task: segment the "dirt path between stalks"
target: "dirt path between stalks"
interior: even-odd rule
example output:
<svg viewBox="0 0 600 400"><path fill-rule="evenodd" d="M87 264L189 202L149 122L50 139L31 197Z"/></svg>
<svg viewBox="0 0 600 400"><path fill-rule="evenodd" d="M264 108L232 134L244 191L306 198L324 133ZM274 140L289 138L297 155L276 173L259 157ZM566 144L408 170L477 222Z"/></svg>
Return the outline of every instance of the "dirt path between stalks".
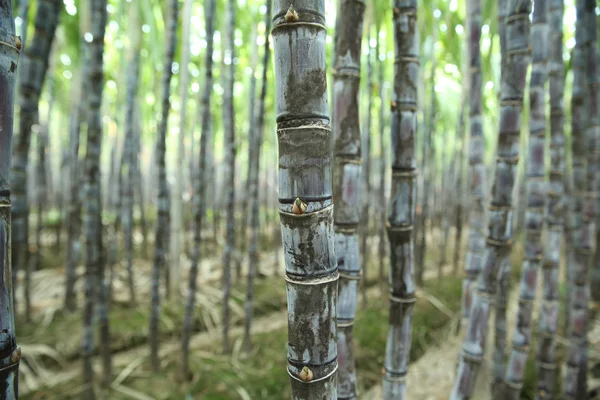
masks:
<svg viewBox="0 0 600 400"><path fill-rule="evenodd" d="M407 398L413 400L447 400L452 390L455 376L457 359L462 343L462 336L455 334L456 326L450 326L443 340L436 346L431 346L424 355L409 366L407 378ZM488 334L484 361L479 372L475 389L472 398L479 400L490 400L490 385L493 379L492 366L491 362L494 346L494 336L491 323ZM518 284L514 284L508 299L507 310L507 327L509 331L507 338L507 351L510 351L512 336L512 328L514 328L518 305L518 299L519 291ZM360 399L364 400L382 399L382 387L378 385L365 393ZM534 311L533 322L537 319L538 308L536 305ZM491 315L489 321L494 321Z"/></svg>
<svg viewBox="0 0 600 400"><path fill-rule="evenodd" d="M21 396L43 388L51 388L75 380L81 376L81 361L77 360L61 371L48 371L41 376L34 377L29 374L21 374L19 389ZM149 348L147 343L133 348L113 354L113 370L119 371L114 381L119 382L121 374L130 373L130 369L138 366L149 357ZM287 326L287 310L273 312L268 315L258 318L253 322L252 333L254 335L272 332ZM221 339L220 327L197 333L190 339L190 351L213 348ZM171 339L160 344L159 358L180 351L180 339ZM243 326L236 326L231 328L230 335L233 343L243 335ZM424 280L438 279L438 270L430 269L424 273ZM380 287L376 285L367 290L367 298L372 298L380 294ZM436 303L436 299L424 294L422 295L427 298L442 312L449 314L444 305ZM101 374L102 367L100 358L96 357L94 361L94 369L97 374ZM452 272L451 266L446 266L443 271L445 276ZM23 345L23 352L27 354L27 346Z"/></svg>

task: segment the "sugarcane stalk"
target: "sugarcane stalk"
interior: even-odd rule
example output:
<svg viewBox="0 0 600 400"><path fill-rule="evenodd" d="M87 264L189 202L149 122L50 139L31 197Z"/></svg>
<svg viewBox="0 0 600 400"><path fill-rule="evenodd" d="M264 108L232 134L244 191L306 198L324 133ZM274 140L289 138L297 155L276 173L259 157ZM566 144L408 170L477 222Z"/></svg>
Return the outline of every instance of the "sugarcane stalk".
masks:
<svg viewBox="0 0 600 400"><path fill-rule="evenodd" d="M122 198L123 240L126 259L127 281L129 292L129 299L132 306L136 305L135 274L133 266L133 241L134 219L134 184L136 177L137 152L136 151L134 121L134 108L138 91L140 64L141 38L141 27L139 21L139 5L131 3L130 8L129 25L131 44L127 69L125 101L125 136L122 163L120 168L122 183Z"/></svg>
<svg viewBox="0 0 600 400"><path fill-rule="evenodd" d="M276 113L279 154L279 211L285 260L288 309L288 342L287 371L290 377L292 400L337 400L336 372L338 367L336 339L336 312L338 277L334 238L330 137L329 108L327 104L325 5L323 0L296 0L292 6L291 0L275 0L274 6L273 28L272 33L275 55Z"/></svg>
<svg viewBox="0 0 600 400"><path fill-rule="evenodd" d="M229 0L226 13L226 27L225 44L226 54L224 58L224 64L223 84L224 88L223 107L223 122L225 137L225 165L226 171L225 175L226 191L225 201L226 215L226 238L223 265L223 325L222 332L224 353L229 353L230 349L229 336L230 315L231 269L235 244L235 163L236 157L234 105L233 91L235 72L235 53L234 36L236 16L236 0ZM230 59L227 65L227 58Z"/></svg>
<svg viewBox="0 0 600 400"><path fill-rule="evenodd" d="M512 235L511 223L513 207L513 193L519 154L519 142L524 91L530 59L529 37L531 0L509 0L508 7L509 13L506 25L506 61L502 63L502 78L500 118L496 166L488 215L489 232L486 242L481 271L473 295L466 335L459 362L458 371L450 398L454 400L471 398L476 381L478 371L483 359L492 300L496 294L497 277L501 269L510 267L504 265L510 254Z"/></svg>
<svg viewBox="0 0 600 400"><path fill-rule="evenodd" d="M395 45L394 90L391 103L392 193L388 211L387 230L390 247L389 293L390 299L389 328L385 353L383 383L383 400L400 400L406 398L406 377L410 353L412 330L412 318L415 301L414 260L414 238L413 234L416 199L416 162L415 147L417 123L417 82L419 78L419 37L417 21L417 0L394 0L393 19Z"/></svg>
<svg viewBox="0 0 600 400"><path fill-rule="evenodd" d="M596 150L600 149L590 123L595 119L595 95L593 86L595 66L587 64L595 62L594 43L596 34L595 15L595 2L587 0L577 0L576 5L577 14L576 27L576 42L572 59L573 76L572 115L572 178L574 190L570 213L570 226L574 250L572 259L568 261L569 278L571 282L568 303L568 347L566 359L566 373L563 381L562 394L564 399L587 399L587 350L588 306L590 287L589 273L593 256L593 247L595 208L595 166Z"/></svg>
<svg viewBox="0 0 600 400"><path fill-rule="evenodd" d="M544 245L543 267L542 274L543 279L542 300L539 316L537 359L538 372L536 396L536 400L549 400L554 398L557 375L557 352L556 333L558 326L559 304L559 267L563 237L566 203L564 185L565 167L564 106L563 102L564 94L563 30L563 0L550 0L548 6L548 43L547 47L550 112L550 161L549 182L546 194L546 235Z"/></svg>
<svg viewBox="0 0 600 400"><path fill-rule="evenodd" d="M91 30L92 40L88 43L89 59L88 57L89 69L86 79L88 83L87 98L87 137L85 161L85 196L84 208L85 222L84 226L85 254L85 275L84 291L85 295L84 316L84 328L82 344L83 361L83 380L86 387L82 394L82 398L94 399L92 359L94 350L93 316L94 308L98 306L98 320L100 331L100 345L104 372L103 383L107 383L111 376L108 315L104 277L104 257L102 243L100 160L102 132L101 113L102 94L104 85L103 60L105 31L107 19L106 0L93 0L90 7L91 17Z"/></svg>
<svg viewBox="0 0 600 400"><path fill-rule="evenodd" d="M15 312L11 274L12 274L10 250L11 246L11 185L9 180L11 164L11 150L14 122L14 107L15 89L17 85L17 68L22 44L19 37L15 33L12 0L1 0L0 5L0 59L0 113L1 117L0 122L0 360L2 367L0 371L0 398L8 400L18 400L18 385L19 365L21 357L21 349L16 345L15 326Z"/></svg>
<svg viewBox="0 0 600 400"><path fill-rule="evenodd" d="M169 4L166 30L165 57L161 85L162 89L161 112L161 118L158 129L156 148L158 175L158 193L157 206L158 216L155 234L155 249L152 273L151 303L149 327L150 335L150 356L152 368L155 372L159 370L160 362L158 355L158 328L160 300L159 285L161 271L166 271L167 258L169 250L170 202L169 188L167 183L165 158L166 154L166 138L169 114L171 106L170 101L172 70L177 37L178 5L178 0L171 0ZM168 287L168 281L165 286Z"/></svg>
<svg viewBox="0 0 600 400"><path fill-rule="evenodd" d="M354 355L353 327L358 297L358 289L361 273L358 227L361 215L361 135L359 119L359 100L362 30L365 2L358 0L342 0L338 9L334 65L333 102L334 166L334 212L335 242L338 268L340 276L338 290L337 318L338 374L338 399L357 399L357 382Z"/></svg>
<svg viewBox="0 0 600 400"><path fill-rule="evenodd" d="M465 273L462 290L461 313L462 317L461 326L465 329L468 322L469 313L472 303L472 295L474 283L481 269L483 253L485 246L485 218L486 214L485 201L487 187L484 160L484 148L485 144L483 133L482 103L481 98L482 94L481 59L480 43L481 31L481 0L467 0L468 36L468 50L469 68L468 73L469 91L469 148L468 159L469 169L470 205L468 215L468 238L465 263Z"/></svg>
<svg viewBox="0 0 600 400"><path fill-rule="evenodd" d="M19 74L19 129L13 140L13 154L11 175L12 195L12 243L11 247L12 265L14 270L12 288L16 290L16 281L17 273L21 268L26 274L29 280L30 271L28 267L29 259L28 239L29 235L29 208L27 196L27 174L32 127L38 123L39 111L39 102L49 62L50 52L58 24L62 1L58 0L40 0L37 5L35 20L35 30L31 41L25 48L21 58L21 66ZM24 285L25 309L25 315L30 315L31 303L29 285Z"/></svg>
<svg viewBox="0 0 600 400"><path fill-rule="evenodd" d="M520 399L532 335L532 323L533 305L536 295L538 275L541 268L544 252L542 237L544 225L545 179L546 94L547 66L546 68L548 31L547 24L547 0L535 0L531 32L532 54L532 65L529 92L530 104L528 153L526 167L526 193L525 232L524 246L525 254L521 269L519 300L511 351L505 374L506 391L504 395L506 399Z"/></svg>
<svg viewBox="0 0 600 400"><path fill-rule="evenodd" d="M250 334L253 316L254 280L258 268L259 258L258 247L260 215L259 192L259 170L261 149L264 133L265 104L267 85L267 75L269 60L271 56L270 46L271 10L271 0L266 0L265 25L265 40L262 64L263 70L262 69L261 89L258 106L258 113L256 117L256 131L254 137L254 153L252 157L250 187L250 234L248 246L249 263L247 281L247 293L245 307L246 319L244 333L244 344L247 351L251 348L251 338Z"/></svg>
<svg viewBox="0 0 600 400"><path fill-rule="evenodd" d="M206 172L207 164L207 149L211 128L211 96L213 84L213 60L214 38L214 18L216 6L216 0L207 0L204 11L205 19L207 45L205 55L205 69L204 86L201 101L202 105L200 151L198 159L198 173L194 175L193 216L194 221L193 228L193 244L191 266L186 297L184 322L181 346L182 361L181 366L181 377L186 380L190 379L189 366L189 343L192 331L196 291L197 291L197 278L201 253L201 231L205 215L206 203L207 176Z"/></svg>

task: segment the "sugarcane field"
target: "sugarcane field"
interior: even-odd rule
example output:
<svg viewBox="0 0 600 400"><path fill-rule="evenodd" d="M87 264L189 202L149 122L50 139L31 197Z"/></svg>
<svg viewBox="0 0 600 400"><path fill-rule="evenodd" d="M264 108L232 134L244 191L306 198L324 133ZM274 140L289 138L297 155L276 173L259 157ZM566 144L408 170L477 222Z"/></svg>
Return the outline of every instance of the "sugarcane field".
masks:
<svg viewBox="0 0 600 400"><path fill-rule="evenodd" d="M0 0L0 400L600 400L600 2L589 0Z"/></svg>

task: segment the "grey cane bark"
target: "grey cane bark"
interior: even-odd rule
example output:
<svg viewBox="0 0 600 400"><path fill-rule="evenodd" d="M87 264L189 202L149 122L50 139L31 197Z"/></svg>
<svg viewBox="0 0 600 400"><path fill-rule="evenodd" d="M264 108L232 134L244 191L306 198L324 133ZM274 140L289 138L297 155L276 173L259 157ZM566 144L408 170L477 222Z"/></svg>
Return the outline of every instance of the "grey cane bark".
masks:
<svg viewBox="0 0 600 400"><path fill-rule="evenodd" d="M32 260L28 263L27 268L25 281L26 291L26 313L25 318L27 322L31 321L31 305L30 292L31 272L36 271L41 269L41 244L44 216L49 200L49 193L50 179L47 179L46 173L48 169L46 153L48 153L50 128L50 120L54 105L55 87L54 76L54 63L51 64L48 76L48 91L49 95L48 110L45 121L43 125L39 124L37 131L37 162L35 165L35 198L37 205L35 239L35 245Z"/></svg>
<svg viewBox="0 0 600 400"><path fill-rule="evenodd" d="M412 320L415 302L414 259L414 238L413 234L416 199L416 176L417 172L415 148L417 124L417 91L419 75L419 36L417 20L417 0L394 0L393 19L395 44L394 89L391 106L392 172L392 193L388 212L387 229L390 246L390 266L389 281L390 303L389 328L385 353L383 384L383 400L400 400L406 398L406 383L412 336Z"/></svg>
<svg viewBox="0 0 600 400"><path fill-rule="evenodd" d="M370 215L369 216L372 189L371 182L371 145L372 123L372 113L374 96L373 63L371 47L370 43L371 37L372 23L367 23L367 46L368 50L367 61L367 81L366 88L368 95L368 101L365 128L365 133L362 138L362 154L364 158L361 173L361 190L363 194L360 198L361 205L360 216L360 223L361 227L359 230L360 242L360 255L362 255L362 268L361 297L363 306L365 306L367 301L366 293L367 269L369 254L368 243ZM375 48L375 62L378 62L379 49Z"/></svg>
<svg viewBox="0 0 600 400"><path fill-rule="evenodd" d="M198 159L198 173L194 175L193 214L194 221L193 230L193 243L191 266L185 309L184 323L182 337L182 356L181 375L184 380L189 379L189 342L192 330L199 260L201 255L201 230L206 207L206 190L208 186L206 181L207 155L207 149L209 134L211 130L211 95L213 84L213 73L214 19L216 4L216 0L207 0L204 11L207 46L205 52L205 71L204 86L201 101L201 126L200 153Z"/></svg>
<svg viewBox="0 0 600 400"><path fill-rule="evenodd" d="M250 172L249 186L250 190L249 196L250 200L250 233L248 246L249 262L247 281L247 293L245 305L245 312L246 316L244 334L244 345L246 350L251 349L251 338L250 334L253 316L254 280L258 266L259 257L258 250L260 205L259 202L259 176L260 156L264 131L265 103L267 87L267 76L269 60L271 56L270 47L271 11L271 0L266 0L265 27L265 40L262 67L261 91L258 106L258 113L256 117L254 141L253 146L254 150Z"/></svg>
<svg viewBox="0 0 600 400"><path fill-rule="evenodd" d="M576 33L576 42L572 60L573 75L572 114L572 178L574 191L572 197L570 215L570 226L574 250L572 259L568 260L568 277L571 279L568 316L569 320L567 337L569 342L566 359L566 372L563 382L562 393L564 399L587 399L586 381L587 361L588 300L590 291L589 282L589 271L592 259L594 228L593 220L595 216L594 180L594 159L597 142L595 137L588 135L595 132L588 128L596 110L594 88L586 85L594 80L594 76L587 76L594 69L587 63L596 61L593 44L596 35L595 16L595 1L579 0L575 3L577 8Z"/></svg>
<svg viewBox="0 0 600 400"><path fill-rule="evenodd" d="M16 278L19 268L26 270L29 261L28 238L28 225L29 209L27 197L27 170L32 126L37 123L39 101L47 70L50 51L59 19L59 15L63 2L59 0L39 0L35 20L35 30L31 43L24 50L20 72L19 87L19 101L20 109L18 134L14 137L12 168L11 174L13 197L12 220L12 263L14 270L12 288L16 289ZM25 299L29 298L28 287L25 286ZM26 304L26 316L30 306Z"/></svg>
<svg viewBox="0 0 600 400"><path fill-rule="evenodd" d="M542 304L540 309L537 360L538 369L536 399L541 400L550 400L554 397L557 374L557 351L556 334L558 326L559 306L559 267L565 219L565 201L564 188L565 166L564 107L564 64L562 56L563 52L563 0L550 0L548 6L548 43L547 47L550 109L550 158L549 185L546 194L546 236L544 247Z"/></svg>
<svg viewBox="0 0 600 400"><path fill-rule="evenodd" d="M491 392L497 396L501 394L504 387L505 373L507 334L507 306L510 282L510 273L511 267L508 252L501 262L500 274L498 278L497 291L495 299L494 330L493 376L493 381L491 385ZM508 13L508 4L506 1L498 2L498 33L500 37L501 75L504 74L507 57L506 52L507 47L506 24ZM515 231L520 232L519 225L522 225L520 216L525 214L524 206L525 202L521 199L525 197L523 184L517 191L515 201L517 211L514 219ZM520 169L517 170L518 176L525 175ZM524 177L519 177L517 181L523 181ZM500 101L502 95L500 92Z"/></svg>
<svg viewBox="0 0 600 400"><path fill-rule="evenodd" d="M16 400L18 396L18 377L21 349L17 347L15 333L13 292L11 274L12 274L10 253L11 243L11 191L10 182L11 152L14 118L14 96L17 79L17 67L21 45L19 38L15 34L15 30L11 0L0 0L0 96L2 100L0 104L0 366L0 398L8 400Z"/></svg>
<svg viewBox="0 0 600 400"><path fill-rule="evenodd" d="M464 197L460 194L464 192L463 184L464 180L464 174L466 139L465 119L466 109L466 100L467 94L465 89L466 85L463 85L463 97L457 129L458 136L460 139L460 143L459 153L457 158L456 173L456 189L457 197L455 207L455 239L453 257L453 274L458 274L462 248L463 233L463 207Z"/></svg>
<svg viewBox="0 0 600 400"><path fill-rule="evenodd" d="M158 176L158 216L155 234L155 249L152 276L150 319L149 323L150 341L150 357L153 370L158 371L160 364L158 356L158 326L160 301L159 290L160 274L166 267L169 239L169 195L165 161L167 124L171 105L170 100L170 86L173 73L172 68L175 54L178 13L178 0L171 0L169 4L168 17L166 28L166 37L165 60L163 67L162 82L161 118L158 129L156 149Z"/></svg>
<svg viewBox="0 0 600 400"><path fill-rule="evenodd" d="M276 113L279 155L279 210L283 245L285 257L288 310L288 334L287 371L290 376L292 400L337 400L336 380L337 362L336 329L336 312L338 277L334 237L330 140L329 108L327 102L325 5L323 0L296 0L292 6L291 0L275 0L272 36L273 36L275 56Z"/></svg>
<svg viewBox="0 0 600 400"><path fill-rule="evenodd" d="M439 240L438 274L438 279L440 282L443 277L443 270L444 266L447 262L447 245L448 241L450 224L448 220L447 209L451 209L449 202L445 195L448 189L447 188L453 178L451 169L448 165L448 160L451 156L450 151L454 154L454 150L445 146L440 149L441 155L441 166L439 175L441 180L440 189L441 195L437 196L438 209L436 212L438 215L439 224L437 224L442 237ZM437 123L435 120L433 123Z"/></svg>
<svg viewBox="0 0 600 400"><path fill-rule="evenodd" d="M379 168L379 181L378 194L379 198L378 215L379 213L378 222L379 227L378 234L378 248L379 280L382 285L384 281L385 258L386 258L388 245L385 236L386 206L386 193L387 150L385 146L385 129L386 125L385 116L385 101L384 62L377 60L378 68L378 78L380 102L378 120L379 118L379 149L381 158ZM381 27L378 27L378 31L376 43L377 49L380 49L380 39ZM381 46L385 49L385 43Z"/></svg>
<svg viewBox="0 0 600 400"><path fill-rule="evenodd" d="M119 152L119 145L120 139L117 133L112 140L111 147L111 152L110 165L107 189L108 193L107 198L107 207L115 216L114 222L108 228L106 251L106 266L108 267L107 290L107 301L109 305L112 301L113 297L113 289L115 266L118 258L119 240L119 235L121 224L121 212L120 214L122 180L120 170L121 160L117 161L117 155ZM117 121L117 125L120 123Z"/></svg>
<svg viewBox="0 0 600 400"><path fill-rule="evenodd" d="M421 209L421 214L419 220L418 239L416 281L419 286L424 286L425 256L427 249L427 219L431 220L430 226L435 226L434 218L429 218L435 216L435 209L430 202L436 203L435 194L436 160L435 152L436 148L433 144L436 127L437 111L437 107L435 87L437 64L437 60L434 50L434 46L432 46L432 61L430 83L430 100L429 115L427 116L426 129L421 149L423 169L423 192L420 197ZM437 30L434 30L432 43L437 43Z"/></svg>
<svg viewBox="0 0 600 400"><path fill-rule="evenodd" d="M142 253L146 258L148 255L148 225L145 214L145 202L143 177L141 171L141 160L139 159L141 151L141 129L139 105L136 104L134 114L136 116L135 121L136 121L134 139L134 164L135 172L133 185L134 195L134 204L137 202L140 212L140 222L142 234Z"/></svg>
<svg viewBox="0 0 600 400"><path fill-rule="evenodd" d="M509 14L506 26L506 62L502 62L501 102L499 130L496 165L488 216L489 232L482 261L482 267L473 296L465 339L459 363L458 371L450 399L471 399L476 381L479 367L483 361L484 347L487 336L491 301L496 294L497 277L502 268L510 268L510 263L506 261L509 255L512 236L511 222L512 216L512 198L519 154L519 143L523 97L530 59L529 37L531 0L509 0L508 5Z"/></svg>
<svg viewBox="0 0 600 400"><path fill-rule="evenodd" d="M481 0L467 0L468 32L468 51L469 67L468 72L469 90L469 148L468 159L469 169L470 205L468 215L468 238L465 265L465 276L463 282L461 310L462 316L461 327L466 327L472 302L472 294L474 283L481 269L483 253L485 246L485 196L487 188L484 160L484 145L482 107L482 89L480 40L481 34Z"/></svg>
<svg viewBox="0 0 600 400"><path fill-rule="evenodd" d="M339 5L337 16L334 64L332 128L334 136L334 149L333 186L335 243L339 276L337 307L338 389L338 399L357 399L357 380L355 367L353 329L358 297L358 285L361 278L361 268L358 229L361 213L361 136L359 118L359 99L362 31L365 2L358 0L342 0Z"/></svg>
<svg viewBox="0 0 600 400"><path fill-rule="evenodd" d="M256 73L258 54L256 41L257 37L257 30L255 25L250 36L251 44L250 65L251 71L250 76L248 108L248 118L249 122L248 137L248 153L246 183L246 187L251 191L251 171L255 153L254 142L255 144L256 128L255 120L256 114L256 86L257 82ZM242 214L240 220L240 225L237 244L237 255L235 258L235 271L237 280L241 279L242 271L242 263L244 258L244 254L248 248L247 246L248 226L250 201L249 196L242 196L241 203Z"/></svg>
<svg viewBox="0 0 600 400"><path fill-rule="evenodd" d="M81 55L81 75L78 84L80 88L77 96L77 100L72 106L72 111L70 125L70 148L69 181L68 225L67 258L65 272L65 308L70 311L76 310L76 295L75 291L76 273L76 268L81 259L81 223L82 225L81 212L82 207L81 200L81 170L82 164L79 154L81 125L86 119L86 92L85 87L88 74L88 63L86 59L86 45L82 37L80 41Z"/></svg>
<svg viewBox="0 0 600 400"><path fill-rule="evenodd" d="M82 246L82 189L83 177L82 173L83 161L80 157L80 139L82 126L85 126L87 118L87 77L89 76L88 47L84 39L84 32L90 31L89 6L79 10L79 22L80 32L79 45L81 57L81 68L78 85L78 93L74 101L70 131L71 162L69 166L69 173L70 191L68 211L68 240L65 288L65 305L67 310L75 311L77 297L75 293L76 269L81 260Z"/></svg>
<svg viewBox="0 0 600 400"><path fill-rule="evenodd" d="M171 287L168 292L176 298L179 298L180 272L181 266L182 244L185 240L185 231L183 223L183 207L184 175L185 143L187 116L187 103L189 87L190 36L191 28L192 0L185 0L182 11L182 23L183 25L181 43L181 64L179 78L179 97L180 101L179 120L179 130L177 144L177 152L174 188L174 194L172 198L171 221L171 252L172 256L170 262Z"/></svg>
<svg viewBox="0 0 600 400"><path fill-rule="evenodd" d="M508 400L520 398L533 330L532 319L533 305L536 295L538 274L542 264L544 252L542 241L542 234L544 226L545 175L546 97L545 85L547 78L547 43L548 33L546 0L535 0L531 32L532 56L532 65L529 92L530 103L529 128L529 141L526 168L526 192L525 235L524 244L525 254L521 269L519 301L511 350L505 374L506 391L503 397Z"/></svg>
<svg viewBox="0 0 600 400"><path fill-rule="evenodd" d="M141 35L141 29L139 21L139 9L137 4L131 3L129 11L129 35L131 44L127 69L125 100L125 116L124 120L125 136L120 168L122 210L120 210L122 217L124 250L126 259L127 279L130 303L136 305L135 283L133 264L133 239L134 217L134 187L137 177L137 154L135 141L136 133L134 127L134 110L138 88L140 65Z"/></svg>
<svg viewBox="0 0 600 400"><path fill-rule="evenodd" d="M224 353L229 353L230 349L229 336L230 314L230 307L229 303L231 288L231 267L235 242L235 162L236 156L234 107L233 88L235 76L235 51L234 38L236 11L236 0L229 0L226 12L224 52L224 61L229 57L229 64L225 61L223 77L224 92L223 99L223 123L225 138L225 179L226 239L223 266L223 349Z"/></svg>
<svg viewBox="0 0 600 400"><path fill-rule="evenodd" d="M106 0L92 0L91 5L91 28L92 40L88 43L89 55L88 61L89 65L88 75L86 79L88 84L87 96L87 137L85 161L85 199L84 206L85 224L84 228L85 248L85 279L84 288L85 296L83 337L82 342L83 368L83 381L86 386L81 398L90 399L96 398L92 386L93 380L92 357L94 350L94 341L93 324L94 304L98 302L99 312L100 338L105 384L110 378L110 351L108 347L108 318L104 277L101 213L100 166L101 139L102 133L101 112L102 94L104 85L103 66L104 36L107 19Z"/></svg>
<svg viewBox="0 0 600 400"><path fill-rule="evenodd" d="M594 67L596 71L588 70L588 78L592 78L588 83L588 87L590 87L594 96L590 112L595 114L595 118L589 121L590 136L596 138L597 141L600 136L600 101L596 92L598 87L600 87L600 68L597 63L600 63L600 39L597 32L595 39L595 53L596 61L594 62L588 58L588 67ZM600 251L596 250L595 252L590 281L591 295L591 320L597 319L600 312ZM596 249L600 248L600 204L598 204L600 187L600 179L596 174L593 189L596 196L596 203L595 207L596 237L595 236ZM600 162L598 142L596 142L594 163L593 170L597 172L600 168ZM591 50L589 56L594 55ZM594 118L591 114L589 118ZM594 84L596 89L594 91Z"/></svg>

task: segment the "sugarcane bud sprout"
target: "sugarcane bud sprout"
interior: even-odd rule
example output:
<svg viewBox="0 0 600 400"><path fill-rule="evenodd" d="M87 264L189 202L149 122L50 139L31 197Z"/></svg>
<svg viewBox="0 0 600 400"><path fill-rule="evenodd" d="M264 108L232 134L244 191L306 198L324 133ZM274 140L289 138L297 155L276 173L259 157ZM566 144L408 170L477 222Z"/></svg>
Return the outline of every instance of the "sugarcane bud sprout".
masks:
<svg viewBox="0 0 600 400"><path fill-rule="evenodd" d="M301 379L306 382L310 382L311 381L313 377L313 373L309 367L308 366L304 366L301 371L299 375L300 379Z"/></svg>
<svg viewBox="0 0 600 400"><path fill-rule="evenodd" d="M293 5L290 5L286 14L285 15L285 21L288 22L295 22L299 20L299 18L298 14L294 8Z"/></svg>
<svg viewBox="0 0 600 400"><path fill-rule="evenodd" d="M296 198L292 207L292 212L297 215L301 215L302 214L306 211L307 205L307 204L303 202L300 198Z"/></svg>
<svg viewBox="0 0 600 400"><path fill-rule="evenodd" d="M21 348L19 347L15 349L12 354L11 357L12 362L15 363L19 361L21 357Z"/></svg>

